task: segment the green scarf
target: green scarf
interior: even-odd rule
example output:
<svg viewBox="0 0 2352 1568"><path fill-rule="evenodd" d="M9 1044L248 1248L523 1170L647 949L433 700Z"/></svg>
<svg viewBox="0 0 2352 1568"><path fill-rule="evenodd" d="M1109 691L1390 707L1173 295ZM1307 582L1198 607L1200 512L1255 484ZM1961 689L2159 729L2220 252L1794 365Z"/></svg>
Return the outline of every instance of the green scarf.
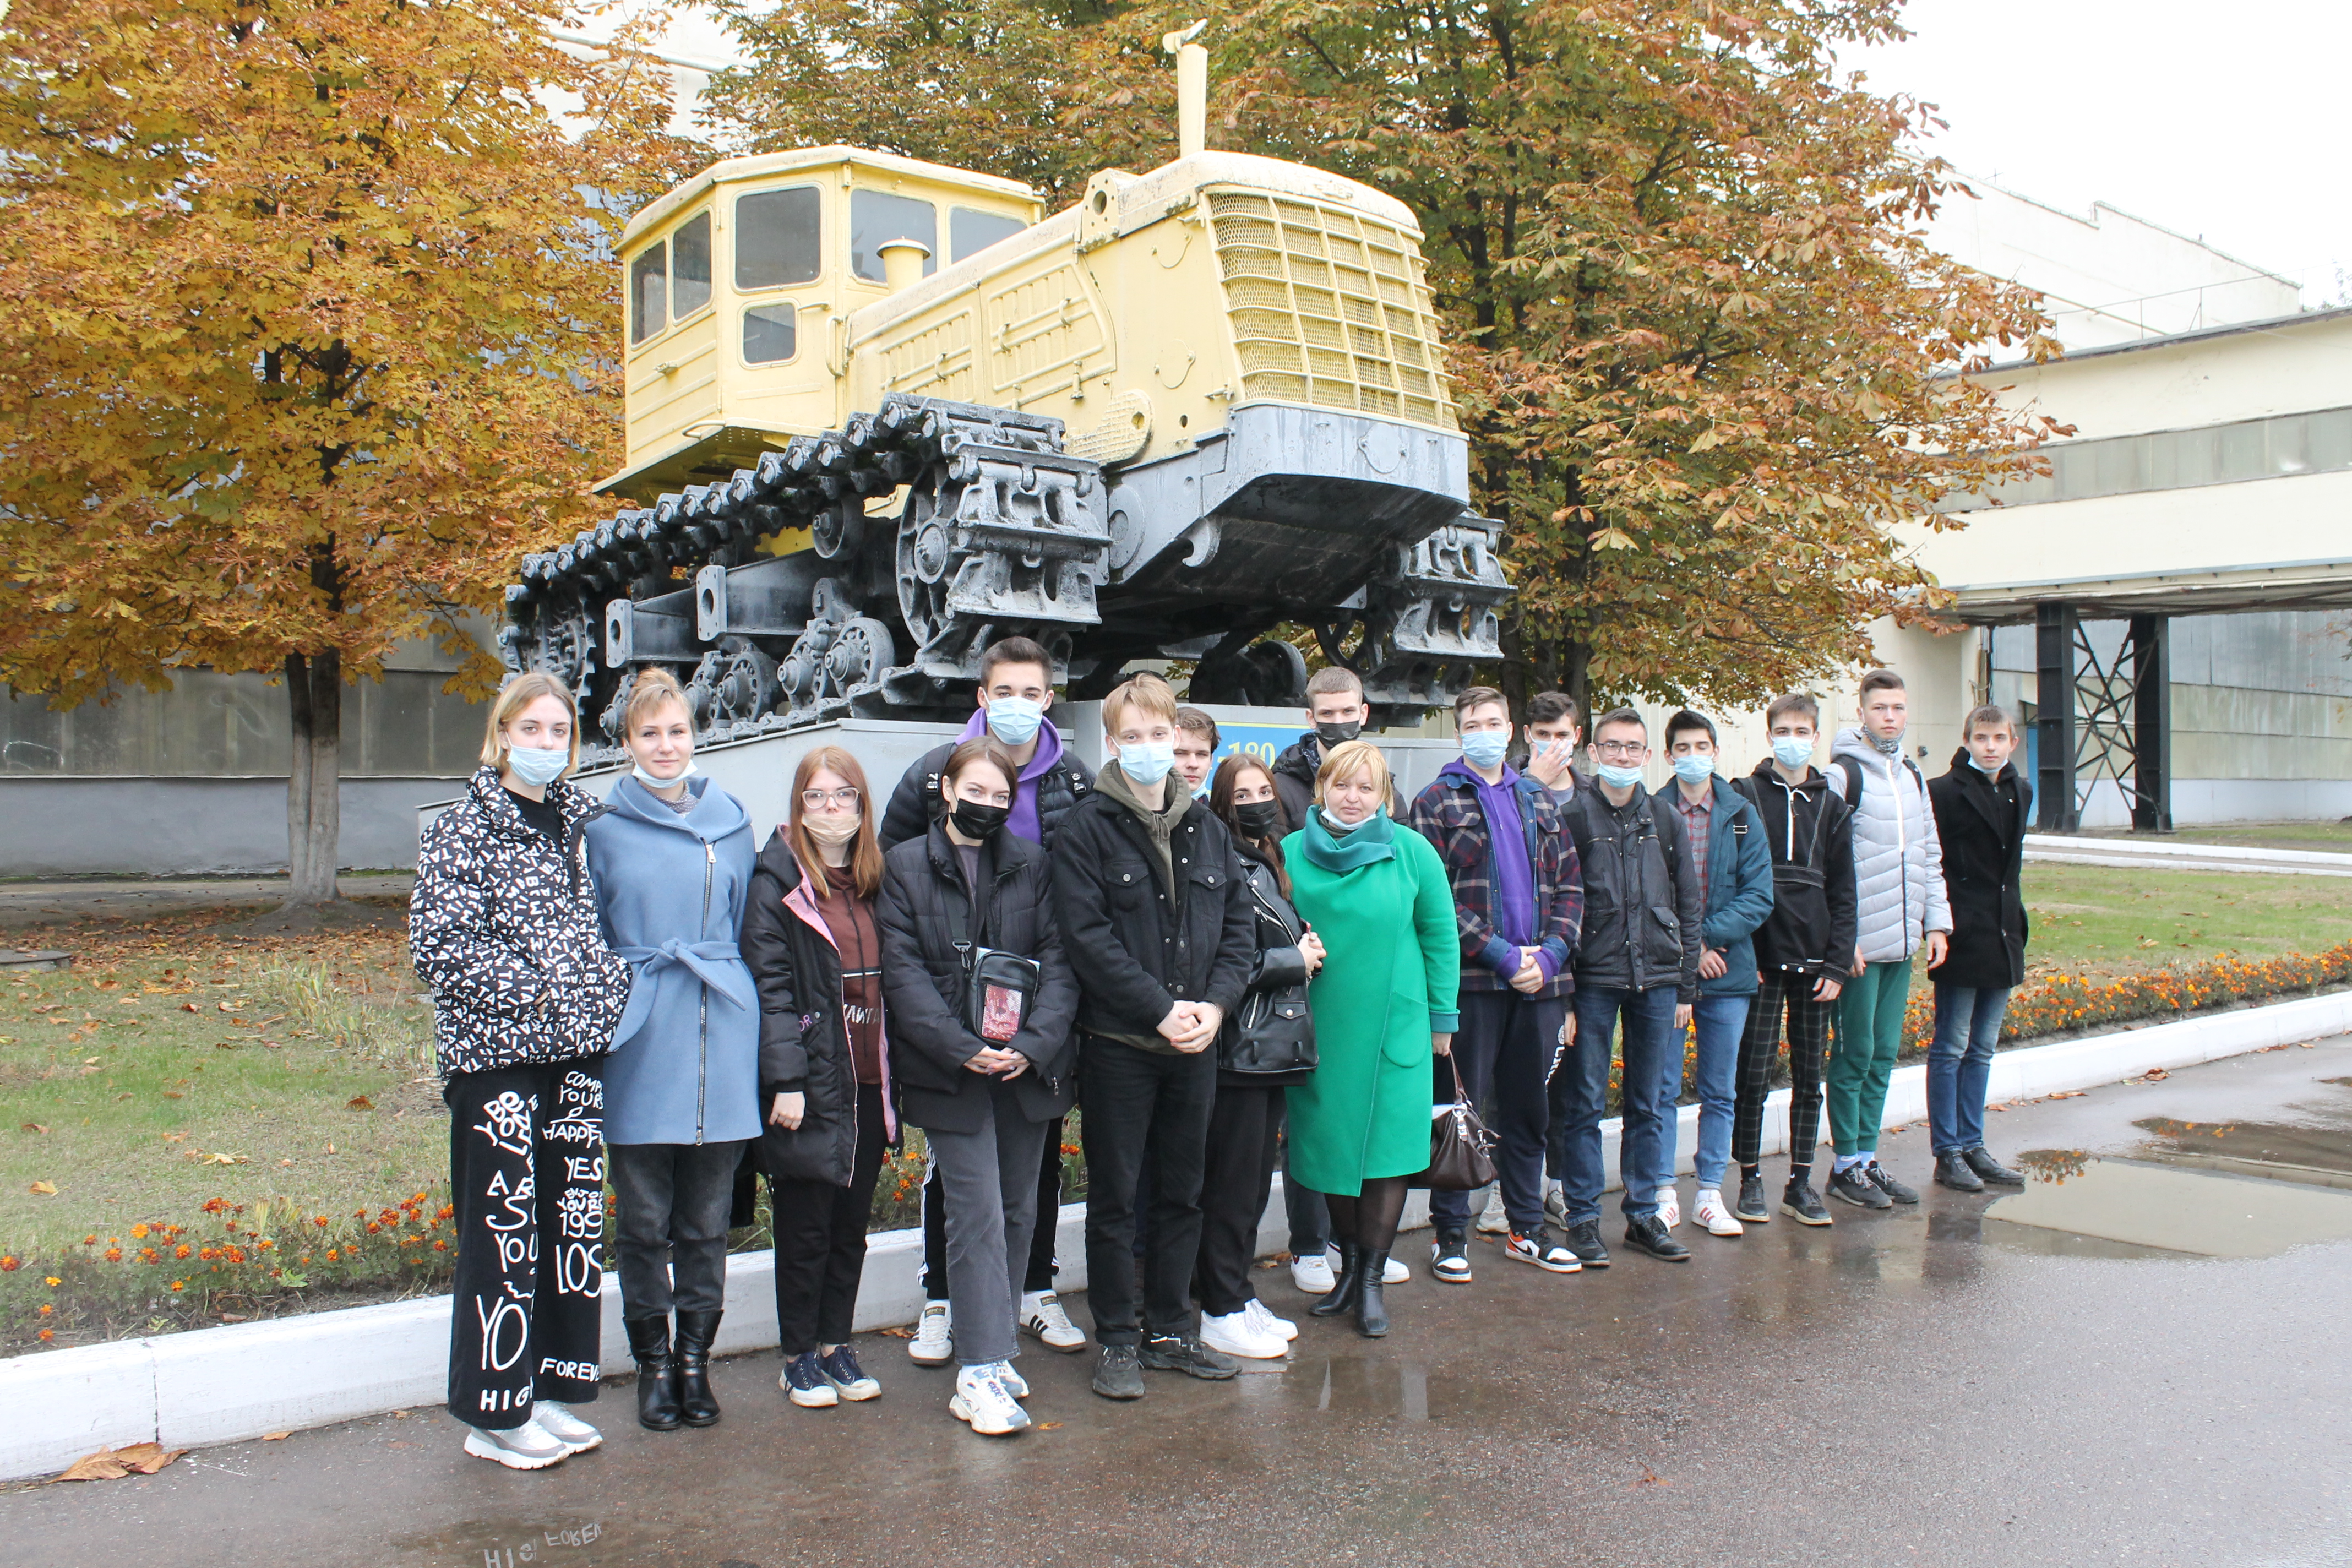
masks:
<svg viewBox="0 0 2352 1568"><path fill-rule="evenodd" d="M1336 874L1343 874L1370 864L1395 858L1393 824L1384 806L1346 835L1334 834L1325 822L1319 806L1309 811L1302 831L1302 852L1311 864Z"/></svg>

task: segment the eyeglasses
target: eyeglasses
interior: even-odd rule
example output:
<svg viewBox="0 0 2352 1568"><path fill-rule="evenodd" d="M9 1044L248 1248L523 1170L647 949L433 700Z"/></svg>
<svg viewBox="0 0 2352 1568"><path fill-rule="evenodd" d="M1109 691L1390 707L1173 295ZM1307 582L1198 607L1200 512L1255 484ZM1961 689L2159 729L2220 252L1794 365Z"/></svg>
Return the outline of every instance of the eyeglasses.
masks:
<svg viewBox="0 0 2352 1568"><path fill-rule="evenodd" d="M828 803L848 809L854 809L859 802L860 791L853 786L845 786L833 790L811 789L802 792L801 800L803 806L811 810L823 809Z"/></svg>
<svg viewBox="0 0 2352 1568"><path fill-rule="evenodd" d="M1595 742L1592 749L1597 754L1604 756L1638 757L1647 749L1645 742Z"/></svg>

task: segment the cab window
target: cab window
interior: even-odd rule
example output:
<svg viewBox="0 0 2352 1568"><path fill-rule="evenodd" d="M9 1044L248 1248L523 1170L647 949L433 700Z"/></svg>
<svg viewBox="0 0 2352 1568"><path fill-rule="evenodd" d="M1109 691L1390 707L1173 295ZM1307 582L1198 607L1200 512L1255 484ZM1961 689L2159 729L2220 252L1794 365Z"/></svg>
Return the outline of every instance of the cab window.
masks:
<svg viewBox="0 0 2352 1568"><path fill-rule="evenodd" d="M743 314L742 356L747 364L770 363L791 360L796 353L796 307L788 300L746 307Z"/></svg>
<svg viewBox="0 0 2352 1568"><path fill-rule="evenodd" d="M711 216L707 210L685 221L671 237L672 317L680 321L709 304L711 297Z"/></svg>
<svg viewBox="0 0 2352 1568"><path fill-rule="evenodd" d="M885 192L860 189L852 191L850 204L852 267L856 277L878 282L887 280L879 248L892 239L912 239L925 246L929 251L922 268L925 277L936 272L940 260L936 208L929 202Z"/></svg>
<svg viewBox="0 0 2352 1568"><path fill-rule="evenodd" d="M663 330L667 321L667 247L666 242L656 242L639 254L630 264L631 343L640 342Z"/></svg>
<svg viewBox="0 0 2352 1568"><path fill-rule="evenodd" d="M958 262L1028 227L1022 219L956 205L950 212L950 233L951 259Z"/></svg>
<svg viewBox="0 0 2352 1568"><path fill-rule="evenodd" d="M749 291L814 281L822 268L821 226L821 193L811 185L751 193L737 198L734 276L737 290Z"/></svg>

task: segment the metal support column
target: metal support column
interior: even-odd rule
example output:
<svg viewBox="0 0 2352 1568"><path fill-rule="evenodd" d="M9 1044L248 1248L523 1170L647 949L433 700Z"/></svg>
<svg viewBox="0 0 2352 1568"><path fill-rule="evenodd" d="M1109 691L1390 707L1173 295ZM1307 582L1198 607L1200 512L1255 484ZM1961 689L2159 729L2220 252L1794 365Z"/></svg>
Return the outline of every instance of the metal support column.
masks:
<svg viewBox="0 0 2352 1568"><path fill-rule="evenodd" d="M2170 791L2168 616L2142 615L2130 617L2129 633L2133 663L2133 770L2132 818L2135 830L2169 833L2173 828Z"/></svg>
<svg viewBox="0 0 2352 1568"><path fill-rule="evenodd" d="M2075 788L2076 737L2075 731L2077 617L2074 605L2043 602L2036 606L2037 659L2037 729L2036 826L2042 832L2073 833L2080 823Z"/></svg>

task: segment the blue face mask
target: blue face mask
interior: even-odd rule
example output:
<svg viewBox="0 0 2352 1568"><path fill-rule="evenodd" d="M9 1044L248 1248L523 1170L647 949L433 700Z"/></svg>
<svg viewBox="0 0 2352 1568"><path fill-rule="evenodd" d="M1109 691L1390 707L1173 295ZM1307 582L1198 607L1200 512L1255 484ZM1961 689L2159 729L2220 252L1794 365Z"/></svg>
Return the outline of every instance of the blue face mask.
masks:
<svg viewBox="0 0 2352 1568"><path fill-rule="evenodd" d="M671 786L691 778L698 772L698 764L689 757L685 768L678 774L667 779L657 778L640 764L633 767L633 777L651 790Z"/></svg>
<svg viewBox="0 0 2352 1568"><path fill-rule="evenodd" d="M1630 788L1641 783L1643 778L1643 770L1640 766L1602 763L1597 769L1598 777L1610 787L1622 789Z"/></svg>
<svg viewBox="0 0 2352 1568"><path fill-rule="evenodd" d="M1020 697L998 697L991 700L985 710L987 729L997 741L1010 746L1024 746L1036 736L1045 710L1043 703Z"/></svg>
<svg viewBox="0 0 2352 1568"><path fill-rule="evenodd" d="M1971 766L1988 777L1998 777L2002 769L2008 765L2006 759L2000 763L1989 768L1979 762L1972 751L1969 754L1969 760Z"/></svg>
<svg viewBox="0 0 2352 1568"><path fill-rule="evenodd" d="M1464 733L1460 738L1462 755L1473 767L1483 771L1495 769L1502 763L1509 744L1510 731L1507 729Z"/></svg>
<svg viewBox="0 0 2352 1568"><path fill-rule="evenodd" d="M1672 759L1673 769L1678 779L1685 783L1694 785L1706 782L1713 776L1713 757L1696 754L1682 754Z"/></svg>
<svg viewBox="0 0 2352 1568"><path fill-rule="evenodd" d="M515 776L529 785L541 787L560 777L571 764L571 754L568 748L534 748L513 746L509 750L509 767Z"/></svg>
<svg viewBox="0 0 2352 1568"><path fill-rule="evenodd" d="M1806 766L1810 763L1814 748L1814 741L1789 736L1779 736L1772 740L1772 750L1776 760L1783 766L1793 770Z"/></svg>
<svg viewBox="0 0 2352 1568"><path fill-rule="evenodd" d="M1133 745L1118 744L1118 749L1120 770L1130 782L1147 786L1155 784L1167 777L1173 766L1173 745L1171 741L1150 742Z"/></svg>

